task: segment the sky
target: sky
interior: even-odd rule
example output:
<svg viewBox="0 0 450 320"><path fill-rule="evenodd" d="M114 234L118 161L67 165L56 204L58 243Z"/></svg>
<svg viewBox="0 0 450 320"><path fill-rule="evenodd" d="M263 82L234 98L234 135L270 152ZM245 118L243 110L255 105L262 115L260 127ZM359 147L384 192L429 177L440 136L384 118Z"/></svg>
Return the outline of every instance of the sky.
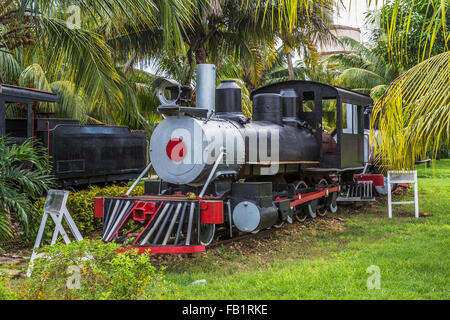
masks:
<svg viewBox="0 0 450 320"><path fill-rule="evenodd" d="M381 8L383 0L372 0L370 7L367 0L343 0L344 7L339 10L339 15L335 13L335 24L343 25L353 27L359 27L361 30L361 36L363 41L367 41L368 37L367 30L365 27L365 16L366 12L370 9Z"/></svg>

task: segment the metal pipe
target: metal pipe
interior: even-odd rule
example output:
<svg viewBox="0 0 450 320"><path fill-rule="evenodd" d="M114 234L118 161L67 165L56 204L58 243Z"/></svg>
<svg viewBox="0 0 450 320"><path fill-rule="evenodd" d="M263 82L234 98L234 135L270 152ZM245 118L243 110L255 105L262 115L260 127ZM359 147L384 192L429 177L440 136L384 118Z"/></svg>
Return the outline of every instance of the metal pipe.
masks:
<svg viewBox="0 0 450 320"><path fill-rule="evenodd" d="M104 233L104 239L106 239L106 235L109 234L110 229L115 220L114 219L115 215L117 211L120 211L122 200L116 200L113 211L107 216L105 216L105 221L106 225ZM108 210L107 212L109 212Z"/></svg>
<svg viewBox="0 0 450 320"><path fill-rule="evenodd" d="M114 225L109 231L105 239L107 241L112 241L113 239L114 234L116 233L117 229L123 221L128 212L128 208L130 207L131 202L127 201L124 205L124 206L120 212L117 219L115 221Z"/></svg>
<svg viewBox="0 0 450 320"><path fill-rule="evenodd" d="M180 202L177 207L173 218L170 224L167 232L163 241L162 245L166 245L171 234L175 223L177 218L178 218L179 213L182 205L182 203Z"/></svg>
<svg viewBox="0 0 450 320"><path fill-rule="evenodd" d="M224 155L224 148L221 148L221 152L214 165L202 190L199 196L201 198L204 196L205 192L211 181L213 176L215 173L219 164L222 160Z"/></svg>
<svg viewBox="0 0 450 320"><path fill-rule="evenodd" d="M215 111L215 103L216 81L216 68L214 64L198 64L196 69L197 75L196 98L196 107L200 108L210 109L208 116L212 115Z"/></svg>
<svg viewBox="0 0 450 320"><path fill-rule="evenodd" d="M114 202L115 201L111 200L106 203L106 204L103 217L103 222L102 235L104 235L108 224L109 223L110 211L112 206Z"/></svg>
<svg viewBox="0 0 450 320"><path fill-rule="evenodd" d="M180 234L184 221L186 211L188 203L186 202L185 201L182 211L181 216L177 230L176 236L175 238L174 245L177 245L178 243L179 238Z"/></svg>
<svg viewBox="0 0 450 320"><path fill-rule="evenodd" d="M129 196L136 186L144 176L146 174L147 174L150 169L152 165L151 161L149 164L140 175L135 182L134 182L125 195L128 196Z"/></svg>
<svg viewBox="0 0 450 320"><path fill-rule="evenodd" d="M227 203L227 204L229 224L230 232L230 238L232 238L232 220L231 205L229 200Z"/></svg>
<svg viewBox="0 0 450 320"><path fill-rule="evenodd" d="M168 222L169 219L172 213L173 209L175 205L172 205L171 209L166 213L166 217L165 217L163 222L162 222L161 226L158 231L152 243L154 245L156 245L163 231L163 230Z"/></svg>
<svg viewBox="0 0 450 320"><path fill-rule="evenodd" d="M197 209L196 208L197 212L197 243L200 244L201 242L200 236L201 234L201 205L199 205Z"/></svg>
<svg viewBox="0 0 450 320"><path fill-rule="evenodd" d="M167 210L172 206L171 203L167 203L163 209L163 210L157 219L155 223L143 240L139 243L142 245L143 245L147 242L158 226L161 220L164 216Z"/></svg>
<svg viewBox="0 0 450 320"><path fill-rule="evenodd" d="M188 224L188 228L187 232L185 245L190 245L190 241L192 229L192 225L194 212L195 206L195 202L192 202L190 210Z"/></svg>

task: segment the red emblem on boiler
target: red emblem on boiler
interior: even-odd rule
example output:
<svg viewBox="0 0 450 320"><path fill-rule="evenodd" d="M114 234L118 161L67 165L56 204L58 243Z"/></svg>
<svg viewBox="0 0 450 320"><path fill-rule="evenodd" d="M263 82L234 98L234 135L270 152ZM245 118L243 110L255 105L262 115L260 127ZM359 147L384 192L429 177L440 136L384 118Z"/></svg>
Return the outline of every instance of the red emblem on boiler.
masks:
<svg viewBox="0 0 450 320"><path fill-rule="evenodd" d="M179 162L184 158L186 149L186 146L182 140L178 138L173 138L167 143L166 150L167 155L172 161Z"/></svg>

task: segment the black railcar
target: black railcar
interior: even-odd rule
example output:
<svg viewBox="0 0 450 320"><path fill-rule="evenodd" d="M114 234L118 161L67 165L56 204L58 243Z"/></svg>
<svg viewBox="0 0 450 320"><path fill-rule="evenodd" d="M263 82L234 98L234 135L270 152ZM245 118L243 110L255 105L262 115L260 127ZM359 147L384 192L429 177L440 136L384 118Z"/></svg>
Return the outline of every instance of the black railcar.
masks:
<svg viewBox="0 0 450 320"><path fill-rule="evenodd" d="M29 139L33 139L33 145L43 144L47 149L48 160L51 165L53 174L60 186L71 186L126 181L136 178L146 165L147 159L147 143L146 132L133 132L125 127L94 125L80 125L79 121L71 119L58 119L51 114L35 113L33 109L33 103L40 102L54 103L59 101L58 96L52 93L33 89L4 85L0 89L0 136L6 136L9 142L22 143ZM26 118L6 119L6 104L18 103L26 106Z"/></svg>

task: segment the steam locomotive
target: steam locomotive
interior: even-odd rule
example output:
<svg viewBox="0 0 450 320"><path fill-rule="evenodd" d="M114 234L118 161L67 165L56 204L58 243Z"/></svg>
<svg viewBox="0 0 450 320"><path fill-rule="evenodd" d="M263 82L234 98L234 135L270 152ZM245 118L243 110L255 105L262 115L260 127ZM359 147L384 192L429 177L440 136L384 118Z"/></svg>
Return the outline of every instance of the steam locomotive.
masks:
<svg viewBox="0 0 450 320"><path fill-rule="evenodd" d="M243 234L255 233L270 228L278 228L295 220L302 222L308 217L324 216L327 211L337 212L339 202L357 197L361 199L372 197L373 187L384 185L382 174L367 174L370 157L369 137L365 132L365 108L374 104L370 97L346 89L309 81L288 81L265 86L252 92L252 118L242 115L241 88L233 81L224 81L216 88L215 65L198 65L197 73L196 107L190 106L191 89L170 80L158 79L157 84L161 105L158 109L165 119L156 127L151 138L150 147L151 164L161 180L145 182L145 195L140 197L95 198L95 216L103 219L103 239L129 245L143 252L162 253L180 253L204 251L215 237L230 238Z"/></svg>

